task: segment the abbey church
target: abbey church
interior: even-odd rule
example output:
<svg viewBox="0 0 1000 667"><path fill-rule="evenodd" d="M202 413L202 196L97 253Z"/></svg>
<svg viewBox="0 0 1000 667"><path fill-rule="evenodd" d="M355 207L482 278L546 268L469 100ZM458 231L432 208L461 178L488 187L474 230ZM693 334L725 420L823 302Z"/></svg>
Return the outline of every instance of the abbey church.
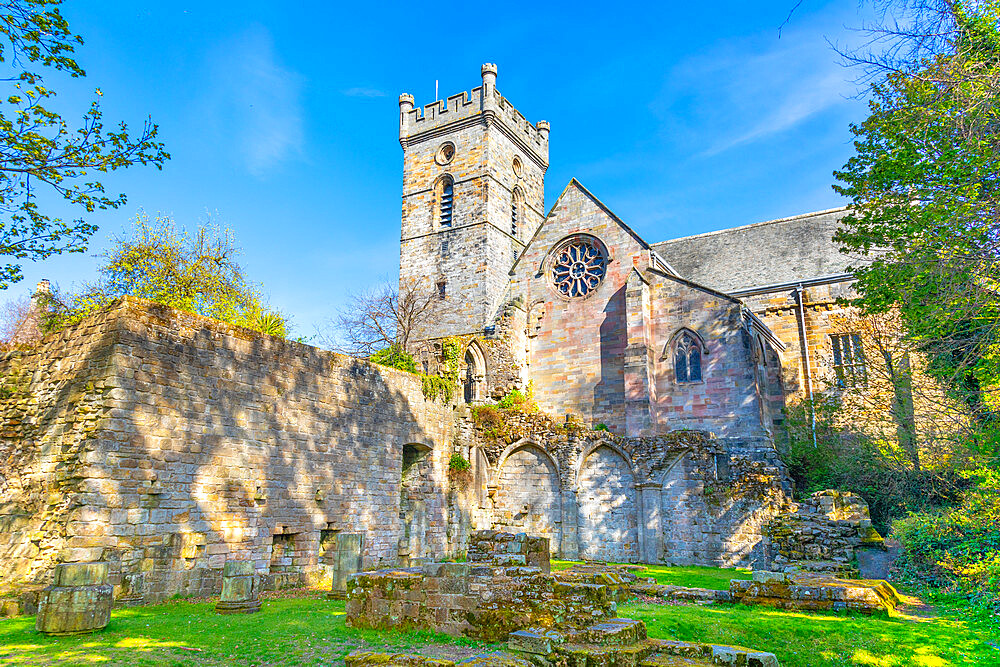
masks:
<svg viewBox="0 0 1000 667"><path fill-rule="evenodd" d="M529 122L496 90L497 66L486 64L479 87L418 108L406 93L399 98L399 137L404 156L399 284L432 300L410 339L421 373L410 373L128 297L79 322L0 355L0 585L0 592L29 596L50 581L56 563L107 561L118 605L218 594L226 561L250 561L269 589L343 580L342 564L359 561L366 567L406 565L464 555L473 530L496 529L548 538L551 553L563 558L647 563L766 566L772 556L763 527L790 506L792 484L777 450L787 406L820 392L864 385L869 371L861 337L837 299L852 293L848 262L831 240L842 210L826 211L654 243L642 238L582 184L572 179L546 212L543 197L550 127L546 121ZM514 390L532 397L540 411L510 411L485 423L486 407ZM459 382L448 392L428 391L435 379Z"/></svg>
<svg viewBox="0 0 1000 667"><path fill-rule="evenodd" d="M640 237L576 179L569 182L547 213L542 206L550 127L546 120L531 124L496 89L497 66L485 64L480 87L416 109L411 95L400 95L400 142L405 153L400 273L401 290L412 284L437 296L432 313L418 329L416 355L428 369L440 355L440 339L459 335L467 346L463 369L466 397L472 401L500 397L513 388L530 389L541 407L552 414L577 416L586 424L601 424L624 436L643 436L690 428L733 437L770 435L781 422L786 396L805 395L847 373L863 373L864 356L849 332L838 331L831 322L839 310L836 299L849 293L851 277L832 237L841 210L825 211L652 244Z"/></svg>

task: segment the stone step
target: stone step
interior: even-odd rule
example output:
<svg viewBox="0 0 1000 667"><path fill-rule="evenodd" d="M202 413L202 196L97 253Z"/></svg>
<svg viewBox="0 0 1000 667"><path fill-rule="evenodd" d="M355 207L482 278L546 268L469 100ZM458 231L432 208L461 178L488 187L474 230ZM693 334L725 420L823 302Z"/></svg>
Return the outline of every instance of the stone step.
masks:
<svg viewBox="0 0 1000 667"><path fill-rule="evenodd" d="M780 667L777 658L771 653L740 647L671 640L652 639L647 642L654 651L640 663L639 667L669 667L691 665L719 665L747 667ZM683 659L689 662L677 661Z"/></svg>
<svg viewBox="0 0 1000 667"><path fill-rule="evenodd" d="M568 633L565 640L570 643L603 646L620 646L629 645L644 641L647 637L646 625L641 621L632 619L614 618L591 625L587 628Z"/></svg>
<svg viewBox="0 0 1000 667"><path fill-rule="evenodd" d="M568 658L568 664L581 666L620 667L639 667L655 650L652 644L647 641L641 641L633 644L616 646L576 643L567 643L555 648L557 653Z"/></svg>

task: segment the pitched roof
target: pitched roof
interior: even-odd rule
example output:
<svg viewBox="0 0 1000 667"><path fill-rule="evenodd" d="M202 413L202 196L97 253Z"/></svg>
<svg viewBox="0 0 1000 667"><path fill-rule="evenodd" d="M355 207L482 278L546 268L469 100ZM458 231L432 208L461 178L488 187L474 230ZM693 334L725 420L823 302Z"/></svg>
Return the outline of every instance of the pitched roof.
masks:
<svg viewBox="0 0 1000 667"><path fill-rule="evenodd" d="M837 208L686 237L653 244L652 248L686 279L724 292L844 274L855 259L839 252L839 246L832 239L838 220L846 214L846 208Z"/></svg>

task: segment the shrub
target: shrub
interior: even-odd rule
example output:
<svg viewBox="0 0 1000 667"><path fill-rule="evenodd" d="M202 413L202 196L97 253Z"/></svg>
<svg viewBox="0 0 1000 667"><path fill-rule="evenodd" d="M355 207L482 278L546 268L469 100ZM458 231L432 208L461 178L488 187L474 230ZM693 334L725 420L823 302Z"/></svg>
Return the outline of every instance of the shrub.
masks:
<svg viewBox="0 0 1000 667"><path fill-rule="evenodd" d="M947 509L913 513L893 523L893 534L903 548L896 564L904 578L957 593L970 598L975 606L1000 611L1000 475L994 471L982 471L983 478L977 487L965 493L961 504Z"/></svg>
<svg viewBox="0 0 1000 667"><path fill-rule="evenodd" d="M446 403L450 401L453 395L455 385L451 380L435 375L420 374L423 394L428 400L434 400L440 395Z"/></svg>
<svg viewBox="0 0 1000 667"><path fill-rule="evenodd" d="M370 356L369 360L380 365L416 374L416 365L413 357L397 345L393 345L374 353Z"/></svg>
<svg viewBox="0 0 1000 667"><path fill-rule="evenodd" d="M597 423L593 428L594 431L609 431L609 430L608 426L604 423Z"/></svg>
<svg viewBox="0 0 1000 667"><path fill-rule="evenodd" d="M833 401L820 399L815 402L816 426L816 440L813 442L810 406L804 402L786 409L786 437L779 447L780 454L794 480L797 494L801 497L823 489L832 488L857 494L868 503L873 524L885 536L893 519L904 517L908 512L933 509L955 502L963 489L968 488L969 482L953 469L926 469L915 471L905 461L893 455L892 449L862 433L839 427L835 421L837 406Z"/></svg>
<svg viewBox="0 0 1000 667"><path fill-rule="evenodd" d="M464 472L470 469L471 463L460 454L456 452L451 455L449 462L449 471L457 473Z"/></svg>
<svg viewBox="0 0 1000 667"><path fill-rule="evenodd" d="M490 405L479 405L473 407L471 411L474 424L483 432L484 436L495 440L504 437L507 433L507 425L503 414L497 407Z"/></svg>

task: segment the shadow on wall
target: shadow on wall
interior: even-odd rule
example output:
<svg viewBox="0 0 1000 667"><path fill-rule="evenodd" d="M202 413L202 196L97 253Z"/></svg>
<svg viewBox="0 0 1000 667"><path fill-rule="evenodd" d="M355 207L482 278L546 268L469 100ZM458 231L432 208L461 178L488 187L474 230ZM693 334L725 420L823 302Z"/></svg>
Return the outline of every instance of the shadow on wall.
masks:
<svg viewBox="0 0 1000 667"><path fill-rule="evenodd" d="M604 310L605 317L600 326L600 379L593 388L592 423L603 423L624 434L625 423L624 418L625 393L624 368L624 355L627 344L627 335L625 301L626 286L623 287L613 294Z"/></svg>
<svg viewBox="0 0 1000 667"><path fill-rule="evenodd" d="M426 401L414 376L289 341L273 338L139 300L129 299L115 306L110 318L100 324L104 346L91 346L86 356L69 356L55 363L72 364L75 373L65 377L64 394L45 398L38 420L41 429L58 432L57 416L92 379L95 368L105 368L105 389L97 391L101 425L68 455L87 464L73 500L80 508L64 511L67 539L51 560L109 560L115 583L142 590L146 602L174 595L207 595L218 591L225 559L252 560L258 572L268 572L270 586L300 585L324 577L324 548L338 532L365 534L364 566L395 560L416 534L422 550L449 552L447 491L448 406ZM402 482L407 443L425 453L419 489L405 488ZM399 505L403 497L425 497L420 514ZM87 332L79 327L56 334L64 341ZM407 531L401 520L401 508L405 519L420 525ZM34 569L39 580L51 562Z"/></svg>

